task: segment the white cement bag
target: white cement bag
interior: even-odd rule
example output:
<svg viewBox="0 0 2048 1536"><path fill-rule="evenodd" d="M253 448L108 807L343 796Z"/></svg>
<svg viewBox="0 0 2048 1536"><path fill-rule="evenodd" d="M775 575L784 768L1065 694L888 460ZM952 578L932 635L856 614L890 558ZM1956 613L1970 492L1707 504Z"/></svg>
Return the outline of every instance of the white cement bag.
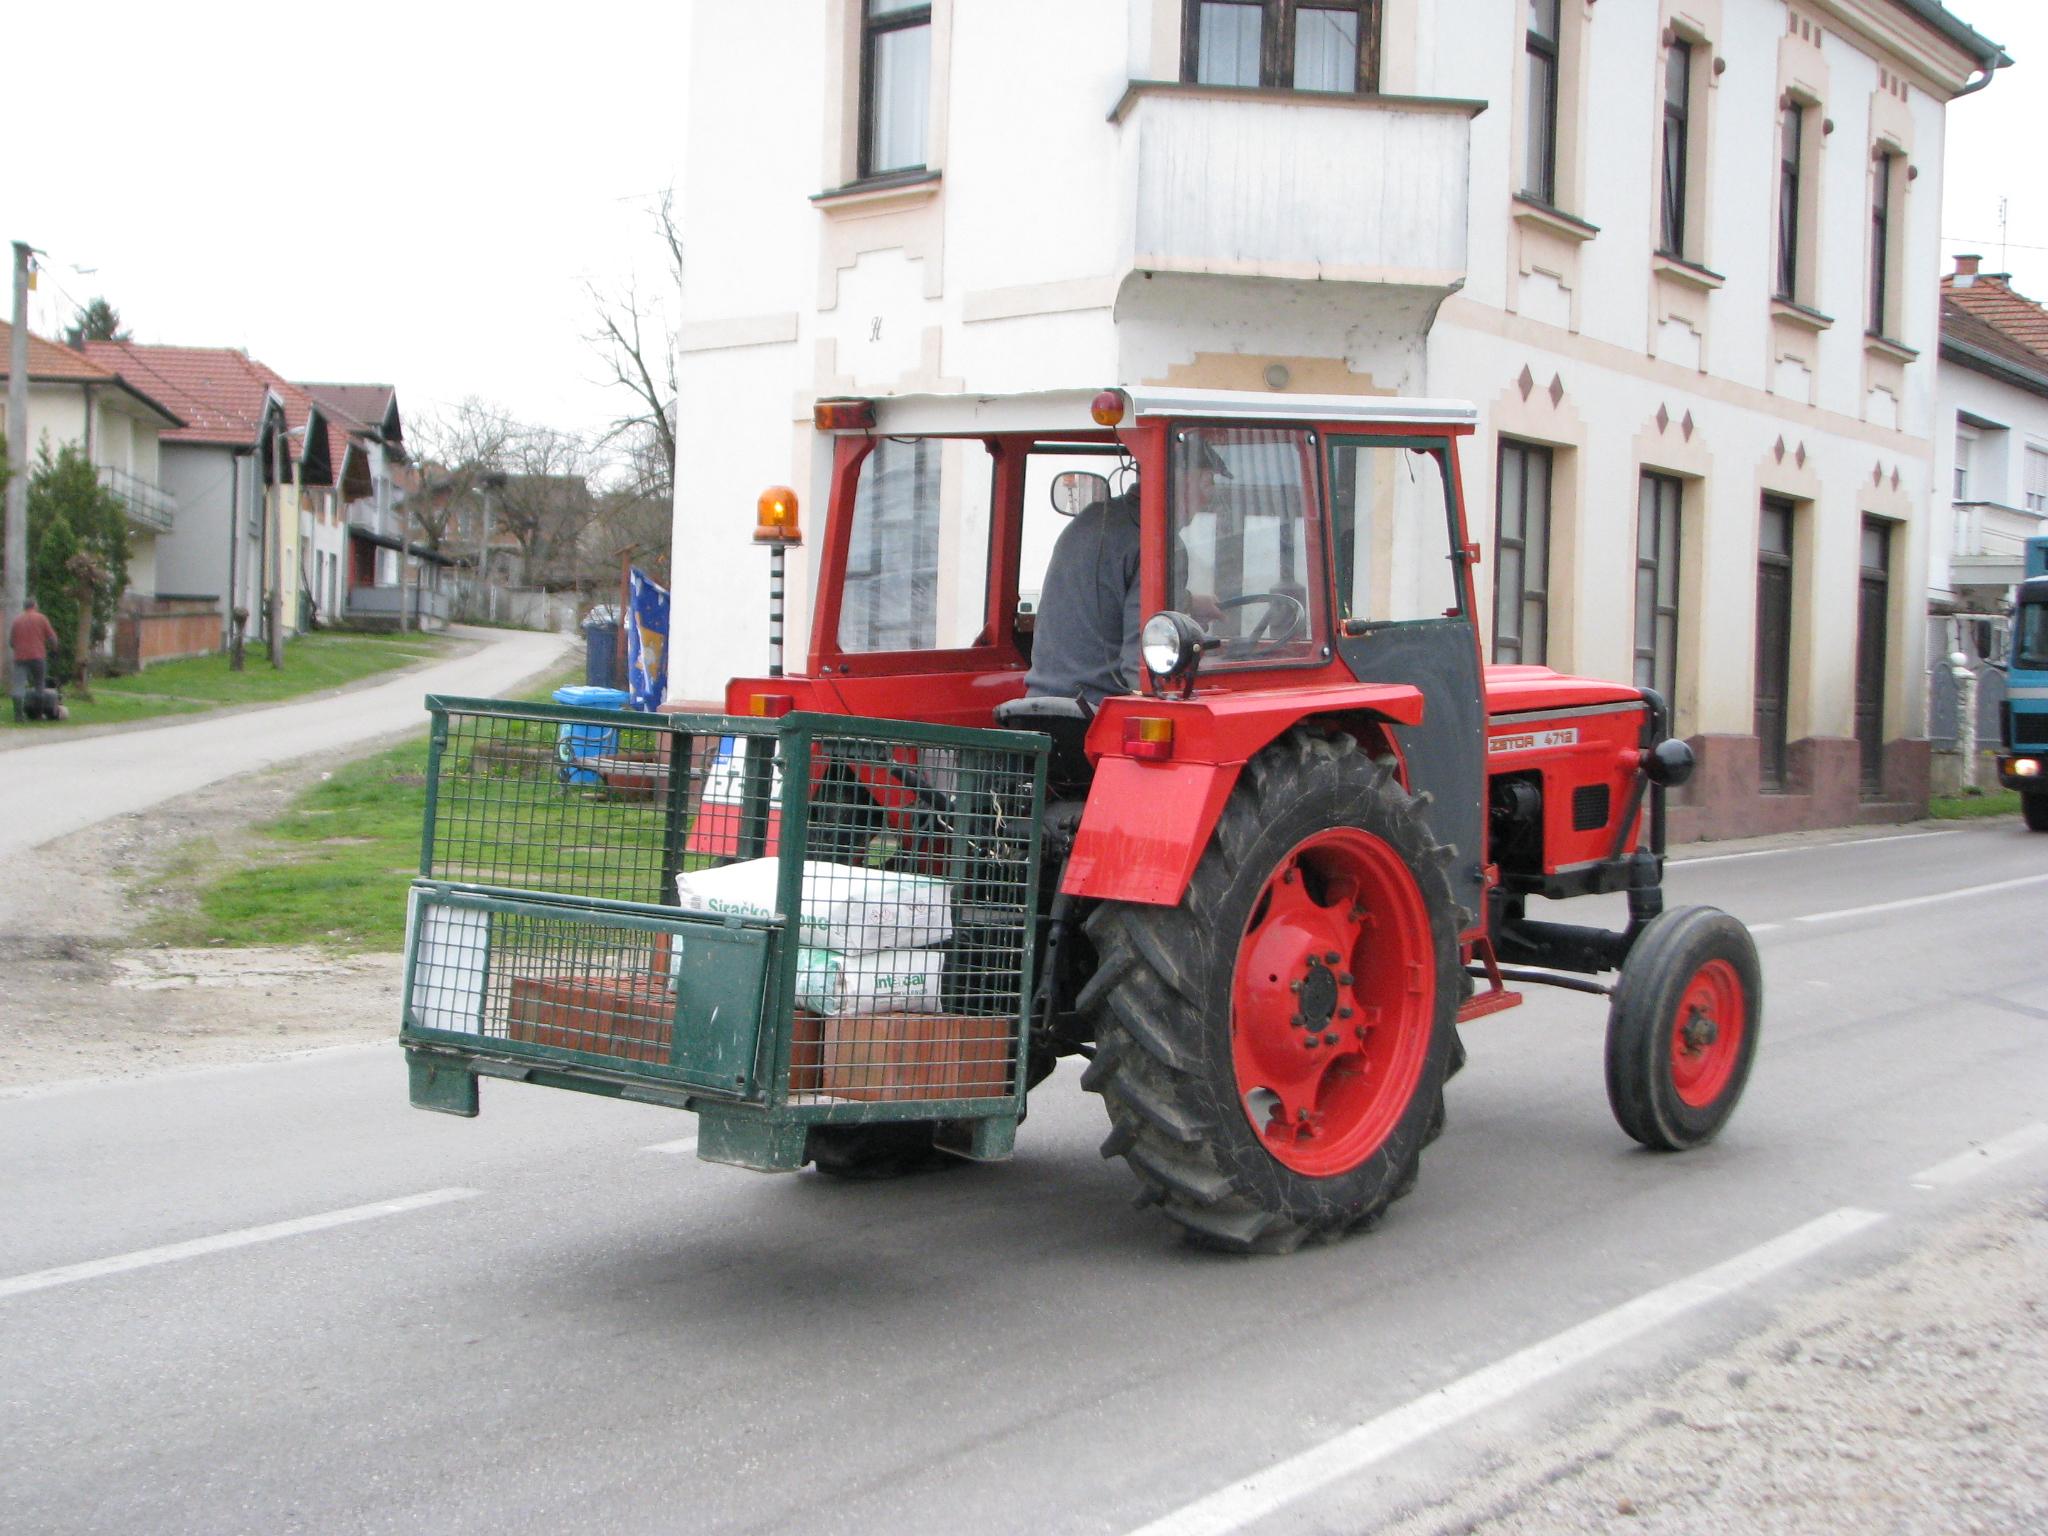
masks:
<svg viewBox="0 0 2048 1536"><path fill-rule="evenodd" d="M950 885L941 879L820 861L808 861L803 865L800 944L847 954L928 948L946 942L952 935ZM774 918L780 868L778 859L766 858L678 874L677 888L681 906L702 911L756 918Z"/></svg>
<svg viewBox="0 0 2048 1536"><path fill-rule="evenodd" d="M895 950L856 954L806 948L799 953L796 1005L829 1016L911 1012L934 1013L943 1011L941 983L945 952L932 950Z"/></svg>

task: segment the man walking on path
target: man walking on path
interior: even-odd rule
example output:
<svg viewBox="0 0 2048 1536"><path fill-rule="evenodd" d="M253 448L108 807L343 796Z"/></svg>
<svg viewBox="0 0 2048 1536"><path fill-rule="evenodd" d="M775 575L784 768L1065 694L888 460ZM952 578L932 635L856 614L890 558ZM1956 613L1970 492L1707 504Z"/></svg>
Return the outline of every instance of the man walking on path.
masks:
<svg viewBox="0 0 2048 1536"><path fill-rule="evenodd" d="M14 673L12 693L13 718L18 724L25 719L25 698L41 692L46 686L48 646L58 641L59 637L47 617L39 610L35 596L31 594L26 597L23 611L13 620L9 634L14 662Z"/></svg>

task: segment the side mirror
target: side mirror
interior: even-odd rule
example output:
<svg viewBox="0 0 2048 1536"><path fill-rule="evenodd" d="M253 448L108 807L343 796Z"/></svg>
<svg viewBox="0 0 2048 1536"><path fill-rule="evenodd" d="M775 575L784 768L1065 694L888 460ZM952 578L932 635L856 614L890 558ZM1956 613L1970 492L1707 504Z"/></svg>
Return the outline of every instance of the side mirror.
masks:
<svg viewBox="0 0 2048 1536"><path fill-rule="evenodd" d="M1109 500L1109 482L1104 475L1083 471L1067 471L1056 475L1051 482L1051 497L1053 508L1064 516L1074 516L1095 503Z"/></svg>

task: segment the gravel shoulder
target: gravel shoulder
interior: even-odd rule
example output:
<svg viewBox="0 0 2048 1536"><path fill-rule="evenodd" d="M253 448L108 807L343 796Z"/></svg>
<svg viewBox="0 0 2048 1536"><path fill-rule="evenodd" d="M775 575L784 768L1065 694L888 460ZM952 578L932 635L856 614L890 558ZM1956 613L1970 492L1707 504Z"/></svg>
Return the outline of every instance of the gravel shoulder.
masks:
<svg viewBox="0 0 2048 1536"><path fill-rule="evenodd" d="M1548 1536L1597 1530L1639 1532L1644 1536L1719 1536L1726 1532L1924 1536L2048 1531L2048 1188L1961 1215L1908 1257L1880 1272L1808 1293L1785 1307L1768 1330L1574 1431L1533 1444L1453 1491L1446 1499L1382 1529L1400 1536Z"/></svg>
<svg viewBox="0 0 2048 1536"><path fill-rule="evenodd" d="M279 814L294 796L333 766L321 759L227 780L150 810L113 818L10 859L0 907L0 966L4 966L6 1007L0 1010L0 1089L65 1080L138 1076L174 1068L251 1060L294 1051L395 1037L399 1002L400 957L323 950L133 947L136 930L172 896L165 874L195 856L232 858L255 824Z"/></svg>

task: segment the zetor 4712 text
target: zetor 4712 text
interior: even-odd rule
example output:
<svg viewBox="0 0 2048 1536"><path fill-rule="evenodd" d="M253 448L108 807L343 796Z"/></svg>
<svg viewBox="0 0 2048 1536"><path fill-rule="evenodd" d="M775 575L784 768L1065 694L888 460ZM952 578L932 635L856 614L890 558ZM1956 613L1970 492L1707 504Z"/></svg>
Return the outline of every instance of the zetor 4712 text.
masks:
<svg viewBox="0 0 2048 1536"><path fill-rule="evenodd" d="M1425 1149L1445 1128L1444 1086L1465 1061L1460 1026L1516 1005L1527 982L1607 995L1606 1082L1616 1120L1638 1143L1678 1151L1716 1135L1742 1092L1758 1041L1763 987L1749 932L1719 910L1663 907L1664 796L1692 767L1653 689L1483 661L1457 452L1475 412L1455 402L1137 388L824 401L815 410L829 503L813 548L807 662L788 676L779 664L782 552L801 538L793 493L762 496L759 568L729 578L775 585L768 675L731 681L722 712L640 712L435 697L426 836L411 900L402 1038L416 1105L473 1116L486 1076L672 1106L696 1114L700 1158L751 1168L871 1178L1011 1154L1029 1090L1075 1056L1143 1197L1199 1243L1266 1253L1364 1228L1415 1186ZM1137 524L1084 569L1099 584L1131 576L1122 692L1026 690L1033 657L1073 652L1045 576L1061 531L1115 513ZM1624 895L1620 929L1536 919L1532 899Z"/></svg>

